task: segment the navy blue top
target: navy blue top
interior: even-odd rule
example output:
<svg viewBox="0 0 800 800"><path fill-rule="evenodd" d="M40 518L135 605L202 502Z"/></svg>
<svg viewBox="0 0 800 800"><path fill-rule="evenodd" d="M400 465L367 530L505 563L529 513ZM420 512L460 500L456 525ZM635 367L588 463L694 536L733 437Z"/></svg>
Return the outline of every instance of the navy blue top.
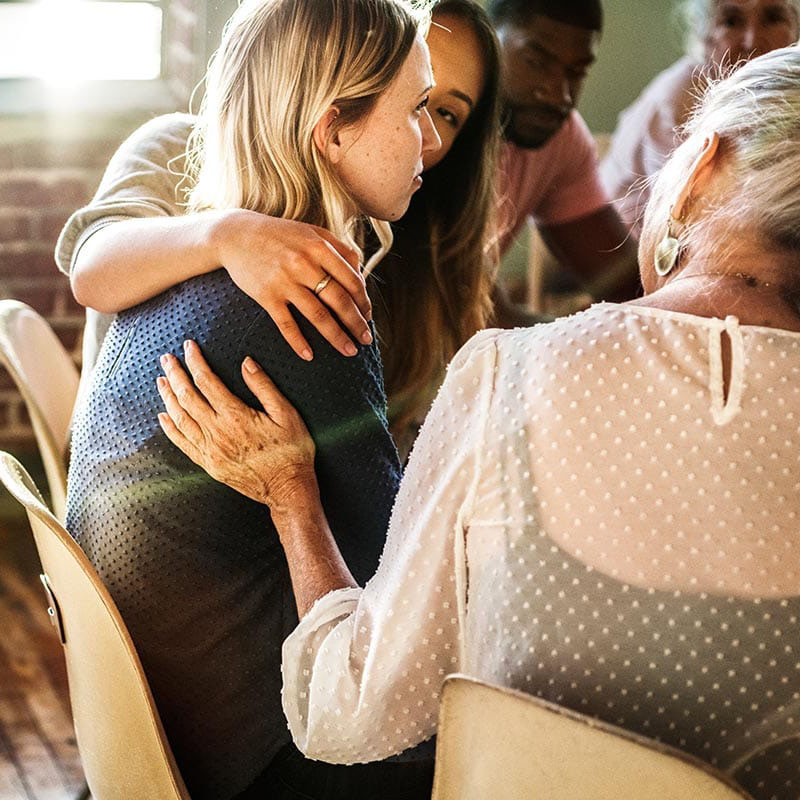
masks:
<svg viewBox="0 0 800 800"><path fill-rule="evenodd" d="M337 542L356 579L363 584L376 570L401 472L397 453L388 431L381 364L377 346L361 347L356 357L346 359L334 351L305 320L298 320L316 355L310 363L299 359L290 349L267 314L233 284L222 269L186 282L118 316L109 331L95 370L92 390L74 423L66 525L99 572L128 625L142 661L179 766L193 798L229 798L249 785L290 738L280 704L281 643L298 621L285 558L267 509L208 477L165 438L155 416L164 409L156 388L160 356L168 351L181 358L184 339L196 339L211 366L233 392L253 407L260 407L241 379L241 361L248 354L261 364L304 419L317 445L316 467L323 505Z"/></svg>

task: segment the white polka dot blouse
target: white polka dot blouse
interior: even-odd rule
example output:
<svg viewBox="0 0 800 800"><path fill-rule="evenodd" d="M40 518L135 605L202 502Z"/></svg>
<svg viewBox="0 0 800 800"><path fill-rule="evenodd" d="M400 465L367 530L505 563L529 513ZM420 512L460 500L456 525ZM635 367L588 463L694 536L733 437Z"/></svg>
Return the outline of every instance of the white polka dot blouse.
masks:
<svg viewBox="0 0 800 800"><path fill-rule="evenodd" d="M313 758L342 763L380 760L435 734L440 688L445 675L456 671L529 692L683 749L726 772L759 800L800 798L800 334L630 305L599 304L578 315L536 328L478 333L456 356L412 453L398 496L379 570L363 589L340 590L321 598L283 645L283 704L296 744Z"/></svg>

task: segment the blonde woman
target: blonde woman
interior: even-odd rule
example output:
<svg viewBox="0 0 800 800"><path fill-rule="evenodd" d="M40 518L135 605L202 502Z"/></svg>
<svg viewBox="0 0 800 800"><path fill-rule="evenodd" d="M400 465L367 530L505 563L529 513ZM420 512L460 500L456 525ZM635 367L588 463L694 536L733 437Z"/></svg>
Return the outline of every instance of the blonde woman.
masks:
<svg viewBox="0 0 800 800"><path fill-rule="evenodd" d="M269 506L290 566L301 622L283 646L284 706L297 746L314 757L346 764L383 758L435 733L441 681L454 670L520 689L670 744L721 769L759 800L796 800L800 774L800 660L797 644L800 621L800 470L800 48L787 48L753 60L708 92L678 149L659 176L647 211L639 253L645 297L626 304L599 304L582 313L535 329L481 332L457 355L415 445L398 496L379 569L362 590L330 536L313 478L303 422L251 360L244 371L267 411L241 425L239 403L210 375L197 348L191 349L190 367L207 400L200 396L174 361L168 361L163 424L173 442L217 477ZM238 446L236 461L224 454L230 441Z"/></svg>
<svg viewBox="0 0 800 800"><path fill-rule="evenodd" d="M129 626L152 687L171 746L193 798L271 797L376 797L424 797L430 790L430 765L426 760L352 771L304 762L292 748L280 708L280 646L297 621L286 564L276 538L262 536L269 519L263 507L217 484L174 450L154 419L160 401L154 385L162 352L180 353L185 337L200 340L212 364L242 398L254 402L240 375L241 359L250 352L269 365L286 394L305 412L317 444L317 463L327 513L356 572L365 580L376 566L399 477L398 457L387 428L379 358L375 344L363 345L352 358L339 358L304 320L297 322L317 352L313 361L298 360L269 316L220 270L184 282L118 316L105 339L88 397L74 424L66 524L104 579ZM371 227L380 243L377 259L392 239L387 221L401 218L420 184L424 155L440 145L425 106L432 81L428 50L409 9L395 0L249 0L236 10L208 75L206 101L197 124L198 168L191 197L193 209L245 209L318 226L346 244L361 259L359 226ZM320 269L314 295L323 291L330 278Z"/></svg>

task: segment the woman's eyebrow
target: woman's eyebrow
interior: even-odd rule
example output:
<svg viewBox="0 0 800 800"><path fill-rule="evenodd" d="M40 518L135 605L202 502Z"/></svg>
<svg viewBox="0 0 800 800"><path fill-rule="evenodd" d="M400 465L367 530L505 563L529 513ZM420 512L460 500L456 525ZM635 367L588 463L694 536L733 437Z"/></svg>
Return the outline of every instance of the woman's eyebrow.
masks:
<svg viewBox="0 0 800 800"><path fill-rule="evenodd" d="M475 104L471 97L465 93L457 89L451 89L446 93L456 98L461 100L465 103L473 110Z"/></svg>

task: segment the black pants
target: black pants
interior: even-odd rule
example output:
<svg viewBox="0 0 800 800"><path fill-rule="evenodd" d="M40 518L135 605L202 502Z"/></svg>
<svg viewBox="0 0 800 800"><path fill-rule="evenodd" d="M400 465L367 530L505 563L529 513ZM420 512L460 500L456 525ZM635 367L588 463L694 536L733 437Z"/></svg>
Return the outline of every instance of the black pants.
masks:
<svg viewBox="0 0 800 800"><path fill-rule="evenodd" d="M306 758L290 743L282 749L255 782L234 800L429 800L432 789L434 763L432 757L414 761L386 761L348 766L334 765Z"/></svg>

